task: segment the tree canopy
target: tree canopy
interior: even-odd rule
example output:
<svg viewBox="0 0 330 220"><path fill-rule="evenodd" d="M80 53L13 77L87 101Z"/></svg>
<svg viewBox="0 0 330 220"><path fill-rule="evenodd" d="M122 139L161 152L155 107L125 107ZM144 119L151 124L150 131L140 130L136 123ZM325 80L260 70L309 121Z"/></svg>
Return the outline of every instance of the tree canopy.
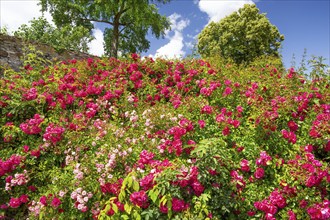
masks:
<svg viewBox="0 0 330 220"><path fill-rule="evenodd" d="M48 45L53 46L56 50L60 50L64 49L69 50L73 50L83 52L88 52L88 44L93 38L88 29L82 26L78 26L74 27L70 25L65 25L60 28L57 28L52 25L43 17L39 17L29 21L29 25L25 24L21 25L18 30L14 32L14 36L20 37L28 40L32 40L48 44Z"/></svg>
<svg viewBox="0 0 330 220"><path fill-rule="evenodd" d="M239 64L244 63L248 63L254 60L254 59L263 55L267 55L280 56L278 51L284 38L284 36L280 34L276 26L272 25L265 14L260 14L258 8L254 5L245 4L244 7L235 12L216 23L212 22L202 30L198 37L198 50L202 57L220 56L225 59L230 59Z"/></svg>
<svg viewBox="0 0 330 220"><path fill-rule="evenodd" d="M157 38L165 35L165 30L170 28L170 23L165 16L160 15L156 6L154 3L158 3L165 4L171 0L138 0L140 1L132 0L69 0L65 1L59 0L41 0L42 11L49 11L51 14L55 23L59 28L68 24L75 26L82 26L89 29L91 31L96 23L100 23L106 26L104 33L104 47L106 55L110 56L117 57L119 51L123 53L132 53L145 51L150 47L150 42L145 38L149 30Z"/></svg>

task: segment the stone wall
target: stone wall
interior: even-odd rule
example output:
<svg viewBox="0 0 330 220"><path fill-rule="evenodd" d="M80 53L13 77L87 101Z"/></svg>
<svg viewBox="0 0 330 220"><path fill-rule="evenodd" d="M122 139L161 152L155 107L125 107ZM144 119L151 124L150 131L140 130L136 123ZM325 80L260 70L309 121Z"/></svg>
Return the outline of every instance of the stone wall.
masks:
<svg viewBox="0 0 330 220"><path fill-rule="evenodd" d="M81 59L85 59L89 57L97 58L97 57L89 54L72 51L64 51L60 53L56 51L53 47L41 43L23 40L23 39L11 36L0 34L0 77L1 77L5 69L10 68L18 72L23 65L21 58L23 55L25 47L28 47L28 45L32 45L39 51L43 52L43 59L52 60L60 60Z"/></svg>

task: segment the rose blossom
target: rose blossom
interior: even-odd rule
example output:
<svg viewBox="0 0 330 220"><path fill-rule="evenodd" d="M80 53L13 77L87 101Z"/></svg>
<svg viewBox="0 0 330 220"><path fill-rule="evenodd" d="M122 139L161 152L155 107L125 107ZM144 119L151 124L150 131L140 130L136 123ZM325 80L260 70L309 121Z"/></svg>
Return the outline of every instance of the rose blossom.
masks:
<svg viewBox="0 0 330 220"><path fill-rule="evenodd" d="M142 208L148 208L149 204L148 201L148 197L145 191L143 190L142 190L138 192L133 192L130 196L130 200L133 204L138 206Z"/></svg>
<svg viewBox="0 0 330 220"><path fill-rule="evenodd" d="M179 212L187 210L189 208L189 204L187 204L184 202L185 201L177 198L172 198L172 210L176 212Z"/></svg>
<svg viewBox="0 0 330 220"><path fill-rule="evenodd" d="M20 198L11 198L9 202L9 206L13 208L17 208L21 205L21 201Z"/></svg>
<svg viewBox="0 0 330 220"><path fill-rule="evenodd" d="M51 203L51 206L55 208L57 208L61 203L60 199L59 199L56 197L54 197Z"/></svg>
<svg viewBox="0 0 330 220"><path fill-rule="evenodd" d="M248 160L244 159L240 162L241 169L242 171L249 172L250 171L249 162Z"/></svg>
<svg viewBox="0 0 330 220"><path fill-rule="evenodd" d="M254 174L254 175L256 179L260 179L264 177L264 169L262 168L257 168Z"/></svg>

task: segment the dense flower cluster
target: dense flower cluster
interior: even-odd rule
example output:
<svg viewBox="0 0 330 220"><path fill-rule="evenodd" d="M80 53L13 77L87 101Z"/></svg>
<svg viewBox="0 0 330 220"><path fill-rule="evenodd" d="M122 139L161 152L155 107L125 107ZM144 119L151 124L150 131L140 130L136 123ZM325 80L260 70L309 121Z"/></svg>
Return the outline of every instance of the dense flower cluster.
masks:
<svg viewBox="0 0 330 220"><path fill-rule="evenodd" d="M101 191L104 193L108 193L118 196L119 194L120 189L123 181L124 180L120 179L117 182L113 183L106 183L102 185L101 186Z"/></svg>
<svg viewBox="0 0 330 220"><path fill-rule="evenodd" d="M154 178L155 180L155 174L153 173L151 173L147 175L140 180L140 185L142 188L142 189L146 191L152 189L155 184Z"/></svg>
<svg viewBox="0 0 330 220"><path fill-rule="evenodd" d="M263 168L258 167L255 172L254 175L254 176L256 179L260 179L264 177L265 172Z"/></svg>
<svg viewBox="0 0 330 220"><path fill-rule="evenodd" d="M277 213L278 209L281 209L287 206L286 200L283 196L278 190L279 189L275 189L270 195L268 198L260 202L259 201L254 203L255 208L264 212L265 214L265 218L268 220L275 220L275 214Z"/></svg>
<svg viewBox="0 0 330 220"><path fill-rule="evenodd" d="M314 138L319 138L322 136L320 132L320 130L327 130L329 129L329 125L328 123L330 120L330 105L328 105L324 104L323 106L322 104L322 113L318 114L315 121L313 121L312 126L309 132L309 135Z"/></svg>
<svg viewBox="0 0 330 220"><path fill-rule="evenodd" d="M268 152L263 151L261 153L260 151L260 156L256 161L256 165L259 166L267 166L270 160L271 162L272 158L266 153Z"/></svg>
<svg viewBox="0 0 330 220"><path fill-rule="evenodd" d="M29 180L26 169L23 173L17 173L12 176L11 175L6 177L6 184L5 188L7 191L12 189L15 186L21 186L26 184Z"/></svg>
<svg viewBox="0 0 330 220"><path fill-rule="evenodd" d="M60 141L61 141L62 137L62 133L63 134L65 130L66 129L60 126L55 126L54 124L50 124L47 128L46 126L46 130L43 136L44 140L49 141L54 144L55 144Z"/></svg>
<svg viewBox="0 0 330 220"><path fill-rule="evenodd" d="M191 59L173 60L146 58L134 54L130 57L120 60L112 58L63 61L40 71L31 64L18 73L9 71L0 80L0 155L0 219L30 218L71 219L98 219L102 218L121 219L207 219L329 219L330 170L329 165L330 141L329 136L330 102L328 93L329 81L322 75L314 79L305 78L291 69L287 72L275 64L257 63L246 68L218 62L213 65L204 60Z"/></svg>
<svg viewBox="0 0 330 220"><path fill-rule="evenodd" d="M20 165L20 164L23 159L23 157L18 155L12 155L11 157L4 161L0 158L0 177L4 176L4 175L13 171L14 171L17 166Z"/></svg>
<svg viewBox="0 0 330 220"><path fill-rule="evenodd" d="M198 173L198 168L194 166L192 166L189 170L183 169L181 174L177 176L177 180L173 181L173 185L177 185L184 189L188 192L193 193L198 196L200 196L203 192L205 188L204 187L198 180L198 176L199 172Z"/></svg>
<svg viewBox="0 0 330 220"><path fill-rule="evenodd" d="M325 200L321 203L319 203L315 204L307 209L307 211L311 219L312 220L323 220L330 219L330 202L329 200Z"/></svg>
<svg viewBox="0 0 330 220"><path fill-rule="evenodd" d="M184 200L179 199L174 197L172 200L172 210L176 212L181 212L187 210L189 208L189 204L185 203Z"/></svg>
<svg viewBox="0 0 330 220"><path fill-rule="evenodd" d="M142 191L134 192L130 195L130 200L133 204L145 209L146 208L149 206L148 197L145 191L144 190L140 190Z"/></svg>
<svg viewBox="0 0 330 220"><path fill-rule="evenodd" d="M74 207L76 208L82 212L86 212L88 209L87 202L88 204L89 198L90 200L93 196L94 195L90 192L87 192L81 188L79 187L71 193L71 200L72 198L75 202L74 203Z"/></svg>
<svg viewBox="0 0 330 220"><path fill-rule="evenodd" d="M140 158L138 162L138 163L142 169L143 168L144 168L145 165L150 164L153 162L154 154L151 152L146 151L148 150L143 150L140 154Z"/></svg>
<svg viewBox="0 0 330 220"><path fill-rule="evenodd" d="M249 161L245 159L244 159L240 162L241 170L245 172L249 172L250 170Z"/></svg>
<svg viewBox="0 0 330 220"><path fill-rule="evenodd" d="M10 200L8 206L9 204L9 207L13 208L17 208L23 204L27 203L29 200L28 201L28 196L26 195L22 195L18 198L16 198L12 197Z"/></svg>
<svg viewBox="0 0 330 220"><path fill-rule="evenodd" d="M232 170L230 173L231 179L231 183L232 181L235 185L237 190L240 191L246 186L246 181L245 181L243 176L239 174L236 170Z"/></svg>
<svg viewBox="0 0 330 220"><path fill-rule="evenodd" d="M33 118L29 120L28 119L26 123L22 123L20 126L21 130L25 133L29 135L36 134L40 133L42 131L40 127L40 125L43 121L44 119L40 117L40 115L39 114L35 114Z"/></svg>
<svg viewBox="0 0 330 220"><path fill-rule="evenodd" d="M283 130L281 131L284 138L289 140L288 141L288 142L294 144L296 143L296 136L294 132L292 131Z"/></svg>
<svg viewBox="0 0 330 220"><path fill-rule="evenodd" d="M30 101L36 99L38 95L38 93L37 89L33 87L34 88L30 88L27 92L22 95L23 99L23 100Z"/></svg>

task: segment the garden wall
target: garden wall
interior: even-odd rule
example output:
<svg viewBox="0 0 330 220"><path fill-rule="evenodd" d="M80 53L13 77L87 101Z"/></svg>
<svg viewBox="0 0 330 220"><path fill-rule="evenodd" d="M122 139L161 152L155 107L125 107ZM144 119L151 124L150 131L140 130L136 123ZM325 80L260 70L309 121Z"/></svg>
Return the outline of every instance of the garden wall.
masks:
<svg viewBox="0 0 330 220"><path fill-rule="evenodd" d="M10 68L16 71L19 71L22 64L21 58L23 54L23 50L25 46L31 45L35 46L35 48L43 53L43 59L52 60L58 60L79 59L84 59L90 57L96 57L86 53L82 53L74 51L64 51L60 53L56 51L53 47L41 43L23 40L23 39L12 36L5 35L0 33L0 77L2 76L5 69Z"/></svg>

